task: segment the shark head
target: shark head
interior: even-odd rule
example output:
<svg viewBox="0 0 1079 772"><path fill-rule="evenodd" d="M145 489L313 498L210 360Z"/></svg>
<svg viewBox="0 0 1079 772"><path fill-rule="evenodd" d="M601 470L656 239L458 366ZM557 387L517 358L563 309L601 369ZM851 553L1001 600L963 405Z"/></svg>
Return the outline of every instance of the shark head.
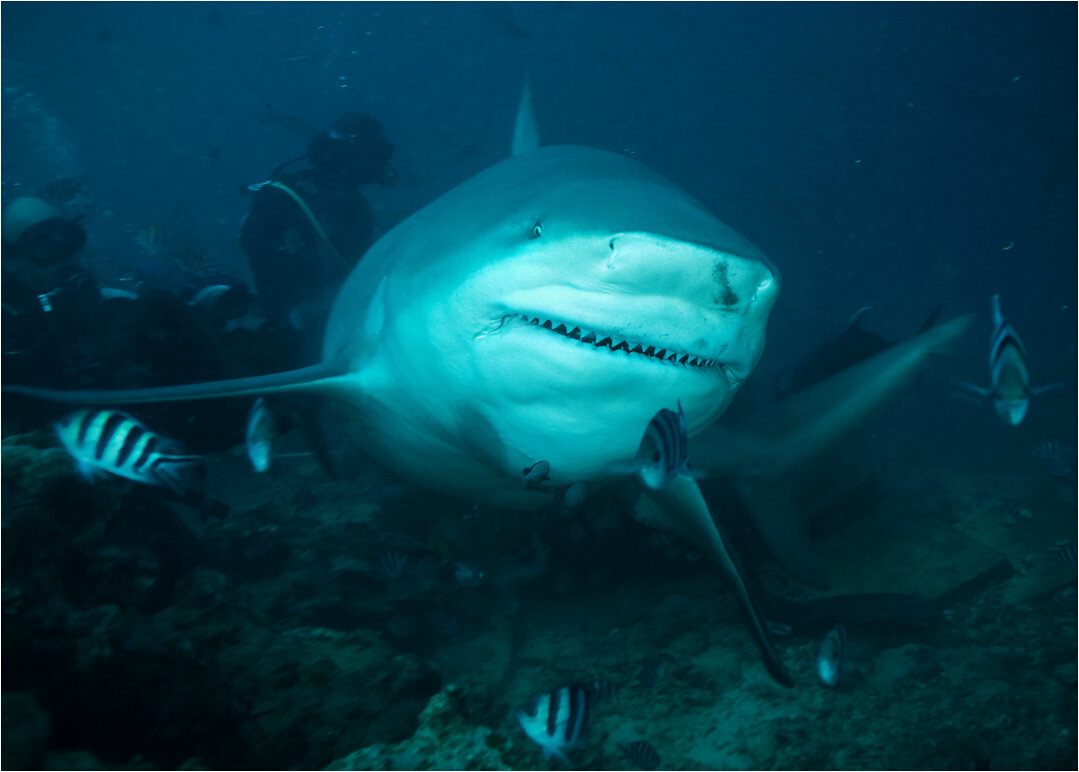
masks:
<svg viewBox="0 0 1079 772"><path fill-rule="evenodd" d="M549 461L552 486L606 477L635 452L650 418L660 409L684 405L690 435L710 424L723 412L762 354L767 319L778 292L778 273L751 243L715 218L685 192L632 159L595 149L556 146L538 149L500 163L442 197L388 234L364 257L343 288L331 314L324 343L324 361L348 360L357 398L374 427L378 455L435 486L476 496L493 488L521 492L521 470L540 460Z"/></svg>

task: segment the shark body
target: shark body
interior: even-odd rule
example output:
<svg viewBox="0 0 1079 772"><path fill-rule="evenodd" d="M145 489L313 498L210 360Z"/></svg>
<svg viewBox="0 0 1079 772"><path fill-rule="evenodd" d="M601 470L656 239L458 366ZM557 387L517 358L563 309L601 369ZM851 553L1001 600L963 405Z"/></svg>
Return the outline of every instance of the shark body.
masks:
<svg viewBox="0 0 1079 772"><path fill-rule="evenodd" d="M768 316L779 290L779 273L755 247L674 184L631 158L596 149L570 146L535 147L537 132L517 127L515 155L456 187L385 234L353 269L336 297L324 334L322 362L309 368L253 378L141 390L70 392L6 386L4 391L70 403L121 404L293 392L317 393L351 405L362 420L363 443L374 457L408 481L469 500L510 508L540 507L576 483L620 485L640 519L689 538L731 576L772 674L783 683L791 682L769 641L756 606L694 480L682 477L661 491L647 490L621 468L637 449L646 426L658 410L684 408L690 437L720 417L762 354ZM550 466L543 484L524 486L523 472L541 461Z"/></svg>
<svg viewBox="0 0 1079 772"><path fill-rule="evenodd" d="M294 392L314 393L350 405L361 420L362 442L377 460L411 482L468 500L509 508L539 508L569 489L614 485L638 520L686 538L731 578L770 673L782 684L792 683L767 634L762 612L695 479L681 475L659 490L650 489L624 470L653 415L683 405L690 443L690 459L702 469L740 481L760 529L778 557L802 577L815 574L788 496L770 496L794 467L844 436L914 378L934 352L961 336L970 319L958 320L825 381L740 432L713 427L762 355L768 314L779 293L779 274L758 249L675 185L630 157L573 145L538 148L530 107L526 88L515 134L515 155L465 182L401 223L377 241L344 281L326 325L321 363L299 370L235 380L131 391L61 391L5 386L5 392L69 403L122 404ZM546 474L525 477L539 466Z"/></svg>

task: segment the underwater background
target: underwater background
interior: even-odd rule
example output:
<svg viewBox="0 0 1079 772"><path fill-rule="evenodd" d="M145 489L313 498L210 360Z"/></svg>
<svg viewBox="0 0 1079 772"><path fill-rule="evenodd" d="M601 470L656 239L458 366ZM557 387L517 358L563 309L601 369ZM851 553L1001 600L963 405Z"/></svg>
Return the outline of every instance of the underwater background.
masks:
<svg viewBox="0 0 1079 772"><path fill-rule="evenodd" d="M1 9L3 203L49 190L89 233L78 262L102 286L176 292L202 276L193 261L250 284L238 234L255 184L306 149L305 125L326 129L347 110L374 114L394 145L395 187L365 187L377 235L508 154L518 100L527 73L543 143L585 145L627 154L665 175L759 247L784 276L762 360L721 423L768 409L782 380L818 346L843 334L856 311L870 306L858 323L891 342L912 337L938 306L944 319L975 310L981 317L956 350L801 482L818 549L831 564L834 593L902 593L933 601L940 618L848 623L844 677L834 690L819 683L814 665L824 630L796 628L775 639L798 684L787 690L770 680L723 578L685 544L631 521L614 502L598 498L578 512L506 513L439 498L383 478L339 423L330 451L341 474L332 481L311 456L276 465L272 477L251 472L242 446L249 401L151 406L131 413L207 457L205 486L215 511L171 500L164 489L117 480L83 482L49 426L70 410L7 397L3 401L3 748L5 768L551 768L514 716L530 694L603 679L613 688L567 755L575 768L1074 768L1077 763L1076 591L1076 5L1069 3L5 3ZM1026 345L1032 385L1061 385L1035 397L1021 425L1005 425L987 404L958 396L955 381L987 385L992 294ZM768 593L808 603L818 596L785 575L749 534L741 555ZM122 387L105 372L124 353L82 348L65 352L39 382L62 387L64 370L99 371L96 388ZM192 372L166 360L153 371L160 384L184 382ZM155 241L167 231L189 246L164 261ZM306 442L295 425L280 438L284 451L305 452ZM713 490L714 513L738 508L732 496ZM646 739L658 758L629 746Z"/></svg>

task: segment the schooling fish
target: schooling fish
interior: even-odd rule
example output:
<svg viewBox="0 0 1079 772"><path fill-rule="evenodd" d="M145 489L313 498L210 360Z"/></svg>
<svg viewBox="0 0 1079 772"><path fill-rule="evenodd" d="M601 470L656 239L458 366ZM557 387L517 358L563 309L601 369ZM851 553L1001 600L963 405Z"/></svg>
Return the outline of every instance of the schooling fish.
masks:
<svg viewBox="0 0 1079 772"><path fill-rule="evenodd" d="M1018 426L1026 415L1031 397L1060 386L1056 383L1036 388L1031 388L1025 346L1012 326L1003 317L1000 306L999 295L993 295L992 302L994 329L991 335L989 355L990 388L984 388L969 384L960 384L963 388L991 399L994 409L1005 423L1012 426Z"/></svg>
<svg viewBox="0 0 1079 772"><path fill-rule="evenodd" d="M846 644L846 636L845 629L842 624L838 624L828 633L822 641L817 661L817 668L818 674L823 684L829 687L835 687L839 681L842 669Z"/></svg>
<svg viewBox="0 0 1079 772"><path fill-rule="evenodd" d="M555 756L569 767L570 763L563 751L574 746L583 734L593 710L610 692L610 684L603 679L587 684L577 683L561 687L551 692L533 695L517 713L517 719L527 736L542 747L545 759Z"/></svg>
<svg viewBox="0 0 1079 772"><path fill-rule="evenodd" d="M200 456L183 453L179 443L152 432L136 419L122 412L111 410L82 410L69 415L53 426L64 447L77 463L80 474L90 482L106 473L153 485L166 485L178 493L184 490L182 474L185 469L202 461Z"/></svg>
<svg viewBox="0 0 1079 772"><path fill-rule="evenodd" d="M634 459L617 466L620 471L635 472L646 486L654 490L662 489L680 475L696 478L704 475L687 467L688 443L685 413L679 399L677 413L665 408L658 411L648 424Z"/></svg>

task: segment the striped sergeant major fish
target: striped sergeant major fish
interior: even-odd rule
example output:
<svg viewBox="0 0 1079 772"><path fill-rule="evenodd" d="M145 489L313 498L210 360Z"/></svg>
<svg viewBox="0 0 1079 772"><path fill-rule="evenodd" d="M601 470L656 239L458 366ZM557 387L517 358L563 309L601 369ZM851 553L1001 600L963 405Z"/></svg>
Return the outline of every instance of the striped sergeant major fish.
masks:
<svg viewBox="0 0 1079 772"><path fill-rule="evenodd" d="M825 686L834 687L838 684L841 676L846 646L846 634L845 627L841 624L836 624L824 638L819 649L817 661L817 670L820 680Z"/></svg>
<svg viewBox="0 0 1079 772"><path fill-rule="evenodd" d="M647 426L636 454L632 460L617 465L620 471L637 474L646 486L654 490L662 489L680 475L696 478L703 477L703 473L688 468L688 443L685 412L679 399L677 413L665 408L656 413Z"/></svg>
<svg viewBox="0 0 1079 772"><path fill-rule="evenodd" d="M657 770L661 761L658 752L648 741L639 740L629 744L617 744L623 757L627 759L639 769L644 770Z"/></svg>
<svg viewBox="0 0 1079 772"><path fill-rule="evenodd" d="M994 327L990 340L989 358L990 388L984 388L969 384L961 384L965 389L990 399L997 414L1007 425L1016 426L1022 422L1028 410L1031 397L1060 386L1056 383L1036 388L1031 387L1025 346L1013 327L1005 319L1001 311L998 293L991 298Z"/></svg>
<svg viewBox="0 0 1079 772"><path fill-rule="evenodd" d="M183 471L202 461L202 457L184 453L179 443L154 433L132 416L119 411L104 409L92 409L74 412L55 424L54 428L63 446L76 462L79 473L89 482L109 474L152 485L165 485L179 494L184 491Z"/></svg>
<svg viewBox="0 0 1079 772"><path fill-rule="evenodd" d="M542 747L545 760L555 756L567 766L571 765L563 750L573 747L580 739L596 706L611 694L610 682L600 679L587 684L576 683L558 688L551 692L532 695L517 713L517 720L529 738Z"/></svg>

